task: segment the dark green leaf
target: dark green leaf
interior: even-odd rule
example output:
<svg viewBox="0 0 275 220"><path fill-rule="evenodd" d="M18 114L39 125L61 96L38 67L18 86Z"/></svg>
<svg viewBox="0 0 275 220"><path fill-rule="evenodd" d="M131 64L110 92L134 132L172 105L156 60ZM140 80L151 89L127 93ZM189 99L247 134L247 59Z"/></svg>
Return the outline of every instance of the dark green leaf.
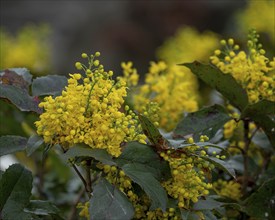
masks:
<svg viewBox="0 0 275 220"><path fill-rule="evenodd" d="M70 159L68 158L81 157L91 157L105 164L112 165L116 165L116 164L113 160L110 154L108 154L106 150L102 149L94 149L80 145L75 145L75 146L71 148L63 155L61 156L66 160Z"/></svg>
<svg viewBox="0 0 275 220"><path fill-rule="evenodd" d="M231 118L223 107L219 105L212 105L214 106L207 107L200 110L196 112L190 113L185 117L181 120L174 131L175 134L180 136L193 135L193 136L195 140L199 140L200 136L202 135L206 135L210 138L214 137L214 136L217 132L225 123L231 119Z"/></svg>
<svg viewBox="0 0 275 220"><path fill-rule="evenodd" d="M180 212L181 210L181 216L182 220L201 220L200 216L195 212L190 210L185 210L181 209Z"/></svg>
<svg viewBox="0 0 275 220"><path fill-rule="evenodd" d="M248 104L248 97L246 92L236 81L230 74L225 74L217 68L210 65L202 64L197 61L192 62L194 63L189 63L181 64L189 68L194 74L211 87L217 90L218 91L226 98L236 107L241 110L243 110Z"/></svg>
<svg viewBox="0 0 275 220"><path fill-rule="evenodd" d="M275 122L273 117L273 120L270 116L266 115L265 115L256 114L251 117L254 122L260 127L261 127L267 136L270 142L273 146L274 149L275 147Z"/></svg>
<svg viewBox="0 0 275 220"><path fill-rule="evenodd" d="M243 156L239 154L232 156L228 161L229 165L230 163L232 168L233 169L237 171L242 174L244 171L244 165ZM248 160L248 171L252 173L259 169L258 165L257 164L253 159L254 158L249 157Z"/></svg>
<svg viewBox="0 0 275 220"><path fill-rule="evenodd" d="M14 153L18 151L22 151L25 150L27 142L27 138L19 136L16 136L9 135L5 136L1 136L0 139L0 156L2 156L8 154Z"/></svg>
<svg viewBox="0 0 275 220"><path fill-rule="evenodd" d="M262 219L267 219L271 218L275 216L275 178L272 178L263 183L258 189L257 191L252 194L243 202L244 210L246 213L252 217Z"/></svg>
<svg viewBox="0 0 275 220"><path fill-rule="evenodd" d="M42 113L42 109L38 107L39 101L40 100L36 97L33 97L29 95L27 91L18 87L10 85L2 84L0 84L0 98L5 99L6 99L16 106L19 110L24 111L31 111L40 114Z"/></svg>
<svg viewBox="0 0 275 220"><path fill-rule="evenodd" d="M170 170L169 165L167 162L160 158L160 157L150 146L146 145L136 142L128 142L124 148L121 155L115 160L116 164L120 167L127 164L135 163L143 166L146 170L151 172L154 176L155 178L159 180L163 180L169 177L170 177Z"/></svg>
<svg viewBox="0 0 275 220"><path fill-rule="evenodd" d="M274 122L275 114L275 102L270 101L266 100L262 100L254 104L250 105L249 105L245 108L241 116L241 118L247 118L247 117L253 120L257 125L263 129L272 145L275 147L275 120ZM268 115L273 115L272 117Z"/></svg>
<svg viewBox="0 0 275 220"><path fill-rule="evenodd" d="M48 201L36 200L31 200L27 207L24 210L25 212L30 213L37 215L45 215L56 214L60 211L59 210L55 205Z"/></svg>
<svg viewBox="0 0 275 220"><path fill-rule="evenodd" d="M139 115L139 120L141 124L144 134L147 136L150 141L156 148L158 150L168 149L170 147L170 143L163 137L159 131L149 119L144 116L140 114Z"/></svg>
<svg viewBox="0 0 275 220"><path fill-rule="evenodd" d="M121 192L113 185L111 185L106 179L101 179L94 187L93 195L90 201L90 206L89 211L91 220L129 220L133 218L134 214L134 210L133 206L126 196Z"/></svg>
<svg viewBox="0 0 275 220"><path fill-rule="evenodd" d="M275 112L275 102L274 102L267 100L260 100L260 101L254 104L251 104L246 107L242 113L241 119L242 118L249 117L253 117L254 114L273 114L274 116Z"/></svg>
<svg viewBox="0 0 275 220"><path fill-rule="evenodd" d="M208 161L213 164L218 168L222 170L230 175L234 178L236 178L235 172L233 168L232 167L231 163L227 162L224 161L214 157L210 157L202 156L200 157L203 158L203 159Z"/></svg>
<svg viewBox="0 0 275 220"><path fill-rule="evenodd" d="M29 156L41 146L44 140L43 139L43 138L35 134L33 135L28 139L26 151L27 152L27 156Z"/></svg>
<svg viewBox="0 0 275 220"><path fill-rule="evenodd" d="M3 220L23 219L31 219L29 214L24 212L24 208L28 205L31 194L32 184L32 176L31 172L27 170L19 164L14 164L8 168L2 176L0 183L0 211L2 212L2 216Z"/></svg>
<svg viewBox="0 0 275 220"><path fill-rule="evenodd" d="M209 210L203 210L202 212L205 218L205 220L217 220L218 218Z"/></svg>
<svg viewBox="0 0 275 220"><path fill-rule="evenodd" d="M211 198L207 198L206 200L200 200L196 203L195 203L193 207L195 211L196 210L212 210L216 208L220 207L224 204L221 202L219 202Z"/></svg>
<svg viewBox="0 0 275 220"><path fill-rule="evenodd" d="M263 132L255 132L257 133L253 136L252 141L255 144L262 149L266 151L274 151L270 142L268 139L267 135Z"/></svg>
<svg viewBox="0 0 275 220"><path fill-rule="evenodd" d="M35 96L49 95L53 95L55 96L60 95L62 91L68 83L67 84L67 79L65 76L55 75L51 75L47 76L39 77L33 80L32 87L32 94Z"/></svg>
<svg viewBox="0 0 275 220"><path fill-rule="evenodd" d="M143 169L139 169L141 168L135 164L127 164L122 167L122 169L128 177L140 186L145 192L149 197L151 200L151 205L150 209L153 210L160 208L164 211L166 210L167 202L168 200L166 192L159 182L157 181L151 173Z"/></svg>

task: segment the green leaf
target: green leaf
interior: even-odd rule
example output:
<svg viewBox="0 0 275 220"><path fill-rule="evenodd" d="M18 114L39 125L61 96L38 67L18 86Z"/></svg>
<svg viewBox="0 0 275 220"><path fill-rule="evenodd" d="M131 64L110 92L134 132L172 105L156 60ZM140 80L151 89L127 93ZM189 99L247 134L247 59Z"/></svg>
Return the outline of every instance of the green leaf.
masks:
<svg viewBox="0 0 275 220"><path fill-rule="evenodd" d="M259 127L261 127L267 136L270 142L273 146L274 149L275 147L275 118L271 118L270 116L266 115L260 115L255 114L252 119Z"/></svg>
<svg viewBox="0 0 275 220"><path fill-rule="evenodd" d="M128 177L140 186L145 192L149 197L151 200L151 205L150 210L154 210L158 208L160 208L164 211L166 210L168 198L166 192L159 182L157 181L151 173L145 170L140 168L137 164L127 164L122 167L122 169Z"/></svg>
<svg viewBox="0 0 275 220"><path fill-rule="evenodd" d="M170 168L168 163L159 157L159 156L150 146L136 142L128 142L124 148L121 155L116 159L115 160L116 164L120 167L124 166L124 165L133 163L138 164L143 166L145 170L149 171L153 174L156 179L160 180L164 180L170 177Z"/></svg>
<svg viewBox="0 0 275 220"><path fill-rule="evenodd" d="M29 156L41 146L44 141L43 138L35 134L33 135L28 139L26 151L27 152L27 156Z"/></svg>
<svg viewBox="0 0 275 220"><path fill-rule="evenodd" d="M55 205L48 201L36 200L30 200L30 202L26 208L24 210L25 212L30 213L37 215L47 215L56 214L60 211L59 210Z"/></svg>
<svg viewBox="0 0 275 220"><path fill-rule="evenodd" d="M15 86L3 84L0 84L0 98L5 99L9 101L16 106L19 110L24 111L31 111L40 114L42 113L42 109L38 107L39 101L40 100L36 97L34 97L30 96L26 90L19 88Z"/></svg>
<svg viewBox="0 0 275 220"><path fill-rule="evenodd" d="M30 214L24 212L24 208L28 205L31 194L32 186L32 175L30 171L29 171L19 164L14 164L8 168L2 176L0 183L0 211L2 212L2 216L3 220L9 220L18 219L25 220L31 219Z"/></svg>
<svg viewBox="0 0 275 220"><path fill-rule="evenodd" d="M196 203L194 204L193 209L196 210L212 210L216 208L220 207L225 203L219 202L211 198L206 198L206 200L200 200Z"/></svg>
<svg viewBox="0 0 275 220"><path fill-rule="evenodd" d="M204 214L205 220L217 220L218 218L209 210L203 210L202 213Z"/></svg>
<svg viewBox="0 0 275 220"><path fill-rule="evenodd" d="M213 164L218 168L222 170L230 175L234 178L236 178L235 170L233 169L231 164L229 163L214 157L199 156L203 159L207 161L208 161Z"/></svg>
<svg viewBox="0 0 275 220"><path fill-rule="evenodd" d="M91 220L129 220L133 218L134 214L134 208L133 206L126 196L113 185L111 185L106 179L101 179L94 187L92 198L90 200L90 206L89 211Z"/></svg>
<svg viewBox="0 0 275 220"><path fill-rule="evenodd" d="M147 136L150 141L156 148L158 150L168 149L170 147L170 143L163 137L159 131L149 119L144 116L140 114L139 115L139 120L141 124L144 134Z"/></svg>
<svg viewBox="0 0 275 220"><path fill-rule="evenodd" d="M231 119L231 118L223 107L219 105L212 105L214 106L207 107L200 110L196 112L190 113L185 117L181 120L174 131L175 135L185 136L188 135L193 135L193 136L195 140L199 140L200 136L202 135L206 135L210 138L214 137L214 136L217 132L225 123Z"/></svg>
<svg viewBox="0 0 275 220"><path fill-rule="evenodd" d="M195 212L190 210L184 210L182 209L180 210L181 214L181 218L184 220L201 220L200 216Z"/></svg>
<svg viewBox="0 0 275 220"><path fill-rule="evenodd" d="M53 95L55 96L60 95L62 91L68 83L67 84L67 79L65 76L55 75L51 75L47 76L39 77L33 80L32 87L32 94L35 96L49 95Z"/></svg>
<svg viewBox="0 0 275 220"><path fill-rule="evenodd" d="M87 147L86 147L83 145L78 144L68 150L63 156L62 154L63 159L67 161L68 159L76 157L91 157L105 164L112 165L116 165L116 164L113 160L110 154L108 154L106 150L102 149L94 149Z"/></svg>
<svg viewBox="0 0 275 220"><path fill-rule="evenodd" d="M1 136L0 139L0 156L2 156L8 154L14 153L18 151L22 151L25 150L27 142L27 138L19 136L16 136L9 135L5 136Z"/></svg>
<svg viewBox="0 0 275 220"><path fill-rule="evenodd" d="M248 104L248 97L246 92L236 81L230 74L225 74L217 68L210 65L202 64L197 61L192 62L194 63L189 63L181 64L187 67L199 78L211 87L217 90L218 91L226 98L236 107L241 110L243 110Z"/></svg>
<svg viewBox="0 0 275 220"><path fill-rule="evenodd" d="M268 180L261 185L256 192L252 193L243 203L244 209L245 212L252 217L256 218L263 219L271 218L275 216L275 202L274 204L275 198L275 178L273 178Z"/></svg>
<svg viewBox="0 0 275 220"><path fill-rule="evenodd" d="M242 113L241 118L250 117L254 118L253 117L254 114L275 114L275 102L274 102L267 100L260 100L260 101L254 104L250 104L246 107Z"/></svg>
<svg viewBox="0 0 275 220"><path fill-rule="evenodd" d="M269 140L268 139L267 135L263 132L255 132L257 133L253 136L252 141L255 144L260 148L264 150L264 151L271 152L269 151L273 152L275 150L272 147L272 146Z"/></svg>
<svg viewBox="0 0 275 220"><path fill-rule="evenodd" d="M247 117L253 120L257 125L263 129L272 145L273 145L275 149L275 120L274 122L275 114L275 102L270 101L266 100L262 100L254 104L250 105L246 107L241 115L241 118L247 118ZM269 116L269 115L273 115L273 118Z"/></svg>

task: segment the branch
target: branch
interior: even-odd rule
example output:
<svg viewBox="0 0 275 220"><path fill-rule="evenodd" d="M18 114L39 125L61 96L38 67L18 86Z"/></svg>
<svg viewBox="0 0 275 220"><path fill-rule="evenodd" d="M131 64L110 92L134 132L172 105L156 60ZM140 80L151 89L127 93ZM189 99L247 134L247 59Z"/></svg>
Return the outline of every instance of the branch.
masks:
<svg viewBox="0 0 275 220"><path fill-rule="evenodd" d="M249 137L249 120L245 120L245 119L243 120L244 124L244 144L245 142L244 150L242 152L244 163L244 170L242 187L242 191L243 195L246 194L248 183L249 172L248 169L248 152L251 140Z"/></svg>
<svg viewBox="0 0 275 220"><path fill-rule="evenodd" d="M84 188L82 188L82 189L78 195L72 206L71 212L70 213L68 217L68 220L74 220L76 216L74 215L76 215L77 205L79 202L82 196L86 189Z"/></svg>

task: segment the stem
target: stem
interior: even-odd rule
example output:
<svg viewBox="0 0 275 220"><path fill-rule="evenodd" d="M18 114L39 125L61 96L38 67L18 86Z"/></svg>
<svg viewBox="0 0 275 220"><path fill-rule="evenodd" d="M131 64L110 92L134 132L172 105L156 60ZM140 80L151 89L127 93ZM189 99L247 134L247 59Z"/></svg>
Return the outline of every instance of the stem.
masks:
<svg viewBox="0 0 275 220"><path fill-rule="evenodd" d="M244 144L245 142L244 151L241 153L243 154L244 168L243 180L242 187L242 191L244 195L247 191L248 181L249 176L248 165L248 153L250 142L251 141L249 137L249 120L244 119Z"/></svg>
<svg viewBox="0 0 275 220"><path fill-rule="evenodd" d="M89 190L88 190L86 181L75 165L76 164L74 164L70 161L71 164L73 168L77 174L79 176L85 187L87 193L88 192L89 194Z"/></svg>
<svg viewBox="0 0 275 220"><path fill-rule="evenodd" d="M89 199L91 196L92 188L91 173L90 169L91 165L91 160L87 160L86 169L86 185L87 183L86 187L89 192L88 197L89 195Z"/></svg>
<svg viewBox="0 0 275 220"><path fill-rule="evenodd" d="M86 180L84 178L73 162L69 159L69 163L70 163L77 174L80 178L83 183L87 193L89 193L90 196L90 191L88 187L87 186ZM66 153L67 150L60 145L63 151L63 153Z"/></svg>
<svg viewBox="0 0 275 220"><path fill-rule="evenodd" d="M77 205L82 197L84 192L85 192L85 188L82 188L76 199L73 204L72 207L71 211L68 217L68 220L73 220L77 217L76 216Z"/></svg>

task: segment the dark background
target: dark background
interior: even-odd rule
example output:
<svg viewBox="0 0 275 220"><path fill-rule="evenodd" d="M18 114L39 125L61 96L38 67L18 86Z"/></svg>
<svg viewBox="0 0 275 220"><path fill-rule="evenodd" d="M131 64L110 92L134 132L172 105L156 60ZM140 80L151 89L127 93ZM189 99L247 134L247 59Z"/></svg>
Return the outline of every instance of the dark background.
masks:
<svg viewBox="0 0 275 220"><path fill-rule="evenodd" d="M140 73L146 72L149 61L155 60L155 51L164 41L168 37L173 35L178 28L184 25L195 26L199 31L210 30L222 34L226 37L226 33L234 31L234 22L231 15L245 7L246 3L244 0L216 0L162 1L126 1L122 0L118 1L107 0L89 1L82 0L78 1L69 0L65 1L58 0L46 1L29 1L1 0L1 26L10 32L15 33L23 26L29 23L39 24L42 23L48 23L52 30L51 38L50 40L53 53L52 57L53 65L53 73L58 74L65 74L75 71L74 64L80 57L81 52L93 53L96 51L100 51L102 55L101 59L106 69L110 69L115 70L119 75L121 61L125 61L132 60Z"/></svg>

